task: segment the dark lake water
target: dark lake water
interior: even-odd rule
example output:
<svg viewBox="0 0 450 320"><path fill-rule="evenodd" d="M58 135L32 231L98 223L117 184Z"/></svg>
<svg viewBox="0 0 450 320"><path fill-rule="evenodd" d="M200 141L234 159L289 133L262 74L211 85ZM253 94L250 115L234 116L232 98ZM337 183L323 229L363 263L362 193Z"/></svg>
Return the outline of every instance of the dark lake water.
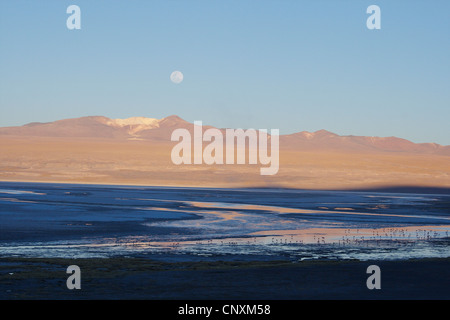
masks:
<svg viewBox="0 0 450 320"><path fill-rule="evenodd" d="M279 189L220 189L141 187L0 182L0 256L73 257L145 256L157 259L203 259L207 257L218 259L274 259L278 258L298 260L311 259L403 259L425 257L450 257L449 243L450 219L450 195L364 192L283 190Z"/></svg>

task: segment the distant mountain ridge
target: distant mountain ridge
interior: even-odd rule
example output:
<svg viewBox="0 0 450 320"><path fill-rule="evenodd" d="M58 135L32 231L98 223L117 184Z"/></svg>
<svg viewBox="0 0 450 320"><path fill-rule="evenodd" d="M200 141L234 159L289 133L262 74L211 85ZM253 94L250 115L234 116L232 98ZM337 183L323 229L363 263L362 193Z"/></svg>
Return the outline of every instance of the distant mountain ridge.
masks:
<svg viewBox="0 0 450 320"><path fill-rule="evenodd" d="M82 137L124 139L140 138L145 139L153 138L149 134L152 130L156 133L156 137L160 136L161 131L166 131L165 129L176 127L186 127L190 124L177 116L170 116L162 119L158 119L142 117L134 117L126 119L113 119L102 116L89 116L77 118L67 119L44 123L35 122L15 127L4 127L0 128L0 135L28 136L45 137Z"/></svg>
<svg viewBox="0 0 450 320"><path fill-rule="evenodd" d="M34 122L21 126L0 128L0 136L23 136L46 137L89 138L97 138L131 140L151 140L170 141L171 132L178 128L184 128L192 132L193 124L175 115L160 119L141 117L135 117L124 119L112 119L102 116L89 116L44 123ZM356 136L351 135L343 136L324 130L313 132L304 131L280 136L280 148L309 151L322 151L381 152L405 152L450 155L450 146L444 146L434 143L415 143L408 140L396 137L378 137ZM203 130L213 127L204 125Z"/></svg>

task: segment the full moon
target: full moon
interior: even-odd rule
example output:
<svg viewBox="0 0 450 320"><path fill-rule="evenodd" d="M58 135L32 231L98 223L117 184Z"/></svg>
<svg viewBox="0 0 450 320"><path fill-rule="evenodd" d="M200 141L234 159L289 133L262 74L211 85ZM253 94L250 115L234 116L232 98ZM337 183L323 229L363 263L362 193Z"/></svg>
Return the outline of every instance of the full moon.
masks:
<svg viewBox="0 0 450 320"><path fill-rule="evenodd" d="M183 80L183 74L179 71L175 71L171 73L170 78L173 83L178 84L182 82Z"/></svg>

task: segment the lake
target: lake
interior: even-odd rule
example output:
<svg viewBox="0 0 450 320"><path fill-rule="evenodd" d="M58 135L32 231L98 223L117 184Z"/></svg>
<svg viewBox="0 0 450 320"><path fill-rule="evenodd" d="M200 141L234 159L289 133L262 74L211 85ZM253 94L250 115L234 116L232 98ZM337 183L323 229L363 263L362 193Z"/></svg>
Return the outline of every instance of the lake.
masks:
<svg viewBox="0 0 450 320"><path fill-rule="evenodd" d="M232 259L257 260L291 259L295 261L318 259L392 260L431 257L449 257L450 194L429 194L333 191L316 191L281 189L227 189L150 187L0 182L0 257L61 257L68 258L134 256L174 261L211 259L222 260Z"/></svg>

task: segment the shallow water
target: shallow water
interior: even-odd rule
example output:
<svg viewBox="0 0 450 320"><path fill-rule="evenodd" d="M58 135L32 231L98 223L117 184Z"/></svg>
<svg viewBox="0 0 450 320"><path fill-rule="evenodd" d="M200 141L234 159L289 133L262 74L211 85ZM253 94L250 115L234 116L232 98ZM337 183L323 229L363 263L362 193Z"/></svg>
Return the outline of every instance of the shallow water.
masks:
<svg viewBox="0 0 450 320"><path fill-rule="evenodd" d="M15 183L1 182L0 187L0 256L67 257L102 257L124 255L194 259L209 257L220 259L235 257L243 259L278 258L298 260L311 259L403 259L425 257L450 257L449 242L450 220L450 195L399 194L366 192L310 191L269 189L212 189L188 188L125 187L89 185Z"/></svg>

